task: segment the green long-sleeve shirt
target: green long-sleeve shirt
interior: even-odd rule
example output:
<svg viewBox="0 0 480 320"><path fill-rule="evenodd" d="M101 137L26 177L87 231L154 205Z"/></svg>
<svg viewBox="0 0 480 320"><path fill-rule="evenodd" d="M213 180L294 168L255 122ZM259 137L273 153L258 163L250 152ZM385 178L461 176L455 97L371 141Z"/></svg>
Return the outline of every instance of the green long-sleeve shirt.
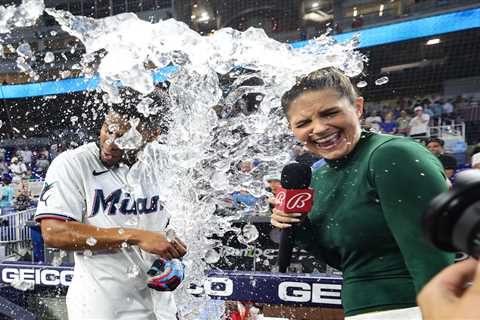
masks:
<svg viewBox="0 0 480 320"><path fill-rule="evenodd" d="M442 166L438 159L423 146L409 139L366 132L362 132L361 139L351 153L341 160L327 161L327 164L315 173L311 185L315 190L314 206L309 214L310 225L299 232L297 237L304 246L318 258L343 272L342 303L347 316L373 311L411 307L416 305L415 298L420 289L438 272L453 261L453 255L437 250L426 243L421 236L421 218L430 200L438 194L447 190L447 186Z"/></svg>

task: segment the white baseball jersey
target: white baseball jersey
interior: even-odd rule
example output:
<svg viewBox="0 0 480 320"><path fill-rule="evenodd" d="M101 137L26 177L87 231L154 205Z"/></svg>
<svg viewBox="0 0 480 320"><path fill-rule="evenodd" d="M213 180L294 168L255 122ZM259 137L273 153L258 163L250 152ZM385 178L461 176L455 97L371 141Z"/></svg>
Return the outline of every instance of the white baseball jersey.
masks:
<svg viewBox="0 0 480 320"><path fill-rule="evenodd" d="M94 143L89 143L73 150L67 151L55 158L48 170L44 186L39 201L35 217L37 221L45 218L75 221L100 227L120 227L159 231L166 227L169 217L164 210L158 194L159 190L150 184L142 183L138 180L131 184L133 174L140 164L136 164L130 168L126 166L106 168L99 159L99 147ZM172 293L154 291L146 286L142 272L134 278L127 270L131 269L132 263L120 249L92 253L79 251L74 254L75 261L74 276L67 294L67 304L69 319L113 319L117 320L132 319L176 319L176 310ZM137 262L141 262L148 268L156 257L147 253L129 248L124 250Z"/></svg>

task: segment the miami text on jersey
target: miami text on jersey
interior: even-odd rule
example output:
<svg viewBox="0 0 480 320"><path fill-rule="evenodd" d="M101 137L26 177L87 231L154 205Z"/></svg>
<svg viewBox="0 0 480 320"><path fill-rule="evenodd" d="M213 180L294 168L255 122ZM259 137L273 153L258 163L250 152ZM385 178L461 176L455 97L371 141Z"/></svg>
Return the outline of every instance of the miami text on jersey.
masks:
<svg viewBox="0 0 480 320"><path fill-rule="evenodd" d="M162 210L163 208L161 204L159 204L159 196L157 195L152 197L148 203L148 198L137 198L134 201L129 193L125 193L122 200L122 192L120 188L111 193L105 198L104 194L102 189L96 189L95 192L92 211L91 212L91 217L95 216L99 212L105 212L109 215L115 215L118 211L122 214L147 214L155 212L159 209Z"/></svg>

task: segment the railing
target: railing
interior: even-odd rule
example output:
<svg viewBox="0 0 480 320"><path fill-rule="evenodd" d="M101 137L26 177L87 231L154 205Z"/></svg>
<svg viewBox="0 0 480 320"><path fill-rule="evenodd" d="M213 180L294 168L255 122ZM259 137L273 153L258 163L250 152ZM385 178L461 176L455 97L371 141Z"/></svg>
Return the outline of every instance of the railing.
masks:
<svg viewBox="0 0 480 320"><path fill-rule="evenodd" d="M452 119L451 124L447 125L433 126L435 127L429 127L429 136L432 137L436 137L444 139L451 138L460 138L465 141L465 123L456 123Z"/></svg>
<svg viewBox="0 0 480 320"><path fill-rule="evenodd" d="M31 249L32 243L31 230L28 223L31 222L36 209L33 208L22 211L18 211L3 215L0 216L0 246L5 246L5 255L8 256L14 253L20 254L20 251L25 251L25 249Z"/></svg>

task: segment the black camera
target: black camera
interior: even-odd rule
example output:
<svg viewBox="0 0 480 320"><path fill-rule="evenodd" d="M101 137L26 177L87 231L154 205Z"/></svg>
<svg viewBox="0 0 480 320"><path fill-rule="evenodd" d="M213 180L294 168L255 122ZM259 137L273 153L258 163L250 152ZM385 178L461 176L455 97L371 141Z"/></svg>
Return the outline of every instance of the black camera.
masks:
<svg viewBox="0 0 480 320"><path fill-rule="evenodd" d="M452 190L443 193L434 198L431 202L423 218L422 225L424 237L430 243L442 250L452 252L462 251L476 258L480 258L480 170L473 170L462 171L456 177L456 181Z"/></svg>

